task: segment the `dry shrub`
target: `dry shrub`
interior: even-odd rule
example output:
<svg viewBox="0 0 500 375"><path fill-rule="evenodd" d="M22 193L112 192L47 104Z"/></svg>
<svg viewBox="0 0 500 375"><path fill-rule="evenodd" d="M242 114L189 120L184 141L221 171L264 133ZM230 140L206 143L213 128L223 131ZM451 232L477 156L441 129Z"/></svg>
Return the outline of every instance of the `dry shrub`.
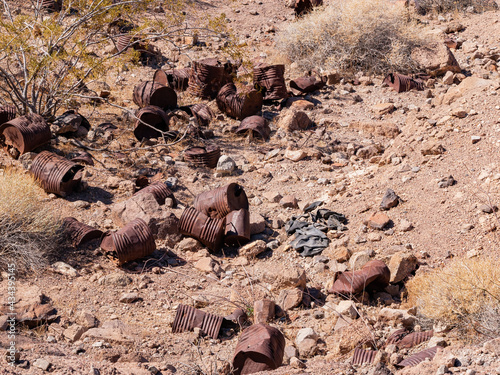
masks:
<svg viewBox="0 0 500 375"><path fill-rule="evenodd" d="M487 10L498 9L498 6L495 0L415 0L415 8L419 14L436 13L443 13L447 12L468 10L472 12L483 12Z"/></svg>
<svg viewBox="0 0 500 375"><path fill-rule="evenodd" d="M330 5L322 9L318 9L295 22L291 24L277 35L277 49L285 55L289 60L298 64L300 68L308 70L316 68L333 69L341 71L354 72L361 70L378 74L394 70L403 73L408 73L415 69L416 65L409 56L413 46L421 44L417 36L419 33L414 24L409 21L409 15L406 9L385 0L344 0Z"/></svg>
<svg viewBox="0 0 500 375"><path fill-rule="evenodd" d="M419 314L438 322L453 326L468 332L474 331L488 336L497 337L500 333L500 262L490 259L472 258L474 259L456 259L441 269L437 269L423 274L419 274L407 283L409 301L417 306Z"/></svg>
<svg viewBox="0 0 500 375"><path fill-rule="evenodd" d="M55 217L49 208L41 201L44 196L43 190L39 187L31 176L12 170L0 171L0 270L6 271L8 264L14 263L18 272L23 273L41 268L46 262L46 257L52 253L58 245L59 235L58 230L62 224Z"/></svg>

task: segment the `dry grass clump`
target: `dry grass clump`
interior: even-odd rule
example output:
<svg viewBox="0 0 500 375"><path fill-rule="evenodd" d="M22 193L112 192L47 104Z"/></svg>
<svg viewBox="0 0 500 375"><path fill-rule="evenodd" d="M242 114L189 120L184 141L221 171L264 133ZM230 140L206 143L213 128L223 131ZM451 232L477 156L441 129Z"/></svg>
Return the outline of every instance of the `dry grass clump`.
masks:
<svg viewBox="0 0 500 375"><path fill-rule="evenodd" d="M52 212L41 201L44 195L43 190L39 187L31 176L14 170L0 171L0 270L7 271L7 265L14 263L18 272L34 271L42 267L46 262L46 257L55 250L59 242L59 235L58 231L61 225L60 221L56 219Z"/></svg>
<svg viewBox="0 0 500 375"><path fill-rule="evenodd" d="M472 258L474 259L456 259L441 269L433 270L427 273L418 275L407 283L409 301L417 306L420 314L435 321L451 325L468 332L472 331L489 336L496 337L500 334L500 261L489 259Z"/></svg>
<svg viewBox="0 0 500 375"><path fill-rule="evenodd" d="M383 0L344 0L330 5L323 9L318 9L295 22L291 24L277 35L277 49L285 55L289 60L298 64L300 68L308 70L316 68L331 69L350 72L364 71L379 74L394 70L401 73L407 73L413 71L417 66L409 56L413 47L421 44L416 27L409 20L409 15L406 9Z"/></svg>
<svg viewBox="0 0 500 375"><path fill-rule="evenodd" d="M495 0L415 0L415 8L419 14L436 13L441 13L467 10L473 12L483 12L487 10L498 9L498 6Z"/></svg>

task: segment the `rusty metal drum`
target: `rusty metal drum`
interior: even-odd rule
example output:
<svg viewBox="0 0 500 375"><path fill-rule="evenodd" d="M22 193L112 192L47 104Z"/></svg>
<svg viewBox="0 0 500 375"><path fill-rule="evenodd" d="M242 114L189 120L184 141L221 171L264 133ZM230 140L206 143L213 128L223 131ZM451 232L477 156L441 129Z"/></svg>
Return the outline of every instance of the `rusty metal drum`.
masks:
<svg viewBox="0 0 500 375"><path fill-rule="evenodd" d="M142 108L148 106L157 106L164 110L171 110L177 108L177 94L172 88L153 81L146 81L135 86L133 94L133 102Z"/></svg>
<svg viewBox="0 0 500 375"><path fill-rule="evenodd" d="M141 140L144 138L148 139L161 137L161 132L167 132L169 129L169 121L170 117L160 108L156 106L147 106L137 111L135 115L137 117L134 128L134 134L137 139Z"/></svg>
<svg viewBox="0 0 500 375"><path fill-rule="evenodd" d="M250 241L250 212L246 209L241 209L239 210L232 211L226 216L225 239L225 243L232 245L239 245L244 244Z"/></svg>
<svg viewBox="0 0 500 375"><path fill-rule="evenodd" d="M242 186L236 183L232 183L213 190L204 192L198 195L193 202L193 206L199 211L210 217L220 218L224 218L232 211L243 209L249 210L249 204L247 196Z"/></svg>
<svg viewBox="0 0 500 375"><path fill-rule="evenodd" d="M85 224L72 217L67 217L63 219L63 231L66 237L75 247L101 237L103 233L102 231L91 226Z"/></svg>
<svg viewBox="0 0 500 375"><path fill-rule="evenodd" d="M251 131L253 137L259 137L265 140L269 140L271 130L266 119L260 116L251 116L245 118L235 132L238 134L244 134Z"/></svg>
<svg viewBox="0 0 500 375"><path fill-rule="evenodd" d="M224 219L210 217L190 206L189 208L185 209L181 216L179 224L179 230L182 234L193 237L201 242L209 249L213 251L218 251L221 247L224 234L225 224Z"/></svg>
<svg viewBox="0 0 500 375"><path fill-rule="evenodd" d="M10 156L16 158L25 153L29 152L42 145L49 142L51 138L51 133L49 125L46 122L40 115L34 114L29 114L27 115L15 118L0 125L0 146L2 146Z"/></svg>
<svg viewBox="0 0 500 375"><path fill-rule="evenodd" d="M287 98L288 94L284 77L285 69L285 65L269 65L261 64L253 68L253 83L258 87L264 88L264 100L281 100Z"/></svg>

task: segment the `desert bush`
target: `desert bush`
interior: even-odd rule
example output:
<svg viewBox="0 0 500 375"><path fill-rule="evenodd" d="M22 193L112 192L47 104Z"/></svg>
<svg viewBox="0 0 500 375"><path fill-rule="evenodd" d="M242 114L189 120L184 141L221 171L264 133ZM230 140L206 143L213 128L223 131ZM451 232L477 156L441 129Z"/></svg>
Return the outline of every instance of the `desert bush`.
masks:
<svg viewBox="0 0 500 375"><path fill-rule="evenodd" d="M407 283L409 302L417 306L419 314L436 322L440 322L468 332L473 331L484 335L497 337L500 333L500 262L490 259L473 258L471 259L457 259L440 269L436 269L426 273L419 274Z"/></svg>
<svg viewBox="0 0 500 375"><path fill-rule="evenodd" d="M383 0L346 0L329 5L323 9L316 10L288 26L278 34L276 39L277 49L282 52L289 60L298 64L300 68L307 70L316 68L331 69L350 72L362 71L376 73L383 73L394 70L402 73L412 71L416 66L409 56L413 46L420 44L416 27L409 20L407 12L404 8Z"/></svg>
<svg viewBox="0 0 500 375"><path fill-rule="evenodd" d="M0 270L6 271L8 263L15 263L17 270L21 273L35 271L44 266L48 258L56 249L59 243L59 230L61 223L53 214L51 210L41 201L45 194L30 175L25 174L11 170L0 171Z"/></svg>
<svg viewBox="0 0 500 375"><path fill-rule="evenodd" d="M495 0L415 0L415 8L419 14L436 13L441 13L468 10L474 12L482 12L493 9L498 9L498 6Z"/></svg>

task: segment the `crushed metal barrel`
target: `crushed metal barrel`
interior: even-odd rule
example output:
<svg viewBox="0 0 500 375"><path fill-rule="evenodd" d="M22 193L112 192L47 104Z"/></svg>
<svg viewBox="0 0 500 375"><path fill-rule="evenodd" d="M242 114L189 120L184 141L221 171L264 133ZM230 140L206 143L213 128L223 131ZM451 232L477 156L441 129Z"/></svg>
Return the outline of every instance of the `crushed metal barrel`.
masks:
<svg viewBox="0 0 500 375"><path fill-rule="evenodd" d="M209 249L213 251L218 251L221 247L224 234L225 222L223 218L222 219L210 217L192 207L188 207L182 214L179 223L179 229L180 233L194 238L200 241Z"/></svg>
<svg viewBox="0 0 500 375"><path fill-rule="evenodd" d="M80 245L101 237L103 233L101 230L95 228L85 224L72 217L66 217L63 221L63 231L67 239L71 242L73 246L77 247Z"/></svg>
<svg viewBox="0 0 500 375"><path fill-rule="evenodd" d="M399 348L411 348L431 339L432 338L434 333L433 330L429 330L431 331L415 332L411 333L407 335L400 341L396 344Z"/></svg>
<svg viewBox="0 0 500 375"><path fill-rule="evenodd" d="M210 168L215 168L220 157L221 151L219 147L215 145L210 145L208 146L203 146L191 147L187 149L184 153L184 157L188 163L197 166L204 166Z"/></svg>
<svg viewBox="0 0 500 375"><path fill-rule="evenodd" d="M211 109L207 105L202 103L192 105L179 108L181 109L190 115L194 117L196 121L198 126L207 127L215 116Z"/></svg>
<svg viewBox="0 0 500 375"><path fill-rule="evenodd" d="M164 110L171 110L177 108L177 94L173 89L157 82L151 81L147 81L139 84L134 88L133 96L133 100L139 107L156 106Z"/></svg>
<svg viewBox="0 0 500 375"><path fill-rule="evenodd" d="M16 116L17 111L15 106L9 105L2 105L4 106L0 106L0 125L1 125L6 122L13 120Z"/></svg>
<svg viewBox="0 0 500 375"><path fill-rule="evenodd" d="M152 194L159 205L165 204L165 200L170 197L173 201L173 206L175 207L177 203L173 192L168 188L166 183L161 181L155 181L137 192L133 195L146 194Z"/></svg>
<svg viewBox="0 0 500 375"><path fill-rule="evenodd" d="M222 86L232 81L231 71L233 66L229 63L224 64L214 58L210 58L194 62L189 79L189 86L188 91L193 95L205 99L214 99Z"/></svg>
<svg viewBox="0 0 500 375"><path fill-rule="evenodd" d="M101 244L101 248L106 251L116 252L119 265L147 256L153 253L156 248L156 246L152 232L144 220L137 218L128 223L121 229L115 232L106 232L102 237Z"/></svg>
<svg viewBox="0 0 500 375"><path fill-rule="evenodd" d="M235 354L233 358L234 375L239 375L252 374L260 371L273 370L282 365L285 345L285 339L282 333L277 329L268 325L262 324L255 324L245 329L242 333L235 350Z"/></svg>
<svg viewBox="0 0 500 375"><path fill-rule="evenodd" d="M193 203L194 208L208 216L221 219L225 218L231 211L236 211L242 209L249 210L249 205L247 196L242 186L235 183L230 184L210 191L203 192L196 197Z"/></svg>
<svg viewBox="0 0 500 375"><path fill-rule="evenodd" d="M255 87L262 87L263 90L264 100L281 100L287 98L288 94L284 77L285 69L285 65L270 65L260 64L253 68L253 82Z"/></svg>
<svg viewBox="0 0 500 375"><path fill-rule="evenodd" d="M253 88L244 87L238 91L234 83L228 83L222 87L217 95L216 100L219 109L229 116L240 120L256 114L262 109L263 100L262 93Z"/></svg>
<svg viewBox="0 0 500 375"><path fill-rule="evenodd" d="M191 306L181 304L177 307L176 314L172 327L172 333L180 333L186 331L191 331L195 328L199 328L203 333L215 339L217 339L224 318L216 315L199 310Z"/></svg>
<svg viewBox="0 0 500 375"><path fill-rule="evenodd" d="M385 348L387 345L394 344L398 344L408 333L405 328L394 331L390 336L389 336L384 344Z"/></svg>
<svg viewBox="0 0 500 375"><path fill-rule="evenodd" d="M347 297L360 293L366 289L382 289L389 284L390 276L390 271L386 264L379 260L371 260L362 269L354 271L345 272L340 275L329 292L341 295Z"/></svg>
<svg viewBox="0 0 500 375"><path fill-rule="evenodd" d="M188 67L183 69L176 69L165 71L160 69L155 72L154 76L153 81L169 87L177 91L183 91L187 89L189 84L189 78L191 71Z"/></svg>
<svg viewBox="0 0 500 375"><path fill-rule="evenodd" d="M420 90L424 90L424 85L423 81L414 79L408 76L403 75L395 73L389 73L385 78L383 82L388 85L392 88L399 93L409 91L413 89Z"/></svg>
<svg viewBox="0 0 500 375"><path fill-rule="evenodd" d="M15 118L0 125L0 146L12 157L17 159L22 154L29 152L42 145L49 142L51 138L51 133L49 125L46 122L40 115L34 114L28 114L28 115ZM7 117L11 116L7 113Z"/></svg>
<svg viewBox="0 0 500 375"><path fill-rule="evenodd" d="M270 137L271 130L268 124L267 120L260 116L251 116L245 118L235 132L238 134L243 134L251 131L253 137L259 137L265 140L269 140L269 135Z"/></svg>
<svg viewBox="0 0 500 375"><path fill-rule="evenodd" d="M154 106L147 106L137 111L135 115L136 119L134 130L134 135L138 140L154 138L159 138L163 134L160 132L167 132L169 129L169 116L160 107Z"/></svg>
<svg viewBox="0 0 500 375"><path fill-rule="evenodd" d="M352 360L352 364L355 365L372 364L378 351L372 350L365 350L358 347L356 347L354 351L354 354Z"/></svg>
<svg viewBox="0 0 500 375"><path fill-rule="evenodd" d="M415 366L424 361L428 359L432 360L436 354L439 346L435 346L428 349L424 350L409 357L405 359L395 366L402 367Z"/></svg>
<svg viewBox="0 0 500 375"><path fill-rule="evenodd" d="M76 190L80 187L82 176L83 166L70 161L63 157L47 151L42 151L34 158L31 166L30 171L40 183L42 188L48 193L53 193L61 196L65 196Z"/></svg>
<svg viewBox="0 0 500 375"><path fill-rule="evenodd" d="M301 77L290 81L290 88L293 94L299 96L297 95L302 95L313 92L319 90L325 86L327 81L327 77L322 77L320 80L315 77L311 76L309 77Z"/></svg>
<svg viewBox="0 0 500 375"><path fill-rule="evenodd" d="M239 210L230 212L226 217L225 238L225 243L232 245L240 244L244 244L250 241L250 212L246 209L241 209Z"/></svg>
<svg viewBox="0 0 500 375"><path fill-rule="evenodd" d="M73 156L70 160L76 163L80 163L92 166L94 165L93 156L88 153L84 151L83 151Z"/></svg>

